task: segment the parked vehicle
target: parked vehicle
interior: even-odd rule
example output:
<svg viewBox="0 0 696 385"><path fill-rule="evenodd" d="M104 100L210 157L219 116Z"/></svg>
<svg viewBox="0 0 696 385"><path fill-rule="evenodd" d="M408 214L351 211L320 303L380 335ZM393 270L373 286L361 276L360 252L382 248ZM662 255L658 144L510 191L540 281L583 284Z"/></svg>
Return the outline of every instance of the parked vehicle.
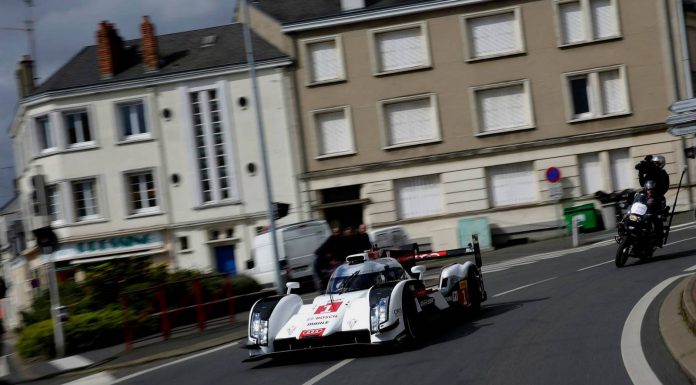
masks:
<svg viewBox="0 0 696 385"><path fill-rule="evenodd" d="M374 230L368 232L372 244L376 246L375 248L382 249L410 249L413 247L413 243L410 239L405 229L401 226L393 226Z"/></svg>
<svg viewBox="0 0 696 385"><path fill-rule="evenodd" d="M280 227L276 229L276 236L278 243L278 258L281 268L281 273L285 281L294 280L298 281L311 280L313 276L313 265L315 258L314 251L330 236L330 228L325 220L313 220ZM263 285L273 285L276 280L276 266L277 262L273 257L273 246L269 231L256 236L253 240L252 253L252 259L247 263L248 273Z"/></svg>

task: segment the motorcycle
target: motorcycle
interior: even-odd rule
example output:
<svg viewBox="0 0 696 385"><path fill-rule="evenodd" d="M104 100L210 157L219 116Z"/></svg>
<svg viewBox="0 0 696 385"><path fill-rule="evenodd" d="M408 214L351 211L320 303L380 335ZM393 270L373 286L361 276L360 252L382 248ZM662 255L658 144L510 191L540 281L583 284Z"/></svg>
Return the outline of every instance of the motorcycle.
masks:
<svg viewBox="0 0 696 385"><path fill-rule="evenodd" d="M630 256L644 260L651 257L662 241L662 234L656 234L655 223L656 220L663 221L665 212L669 213L669 207L664 207L660 213L648 213L647 196L644 191L640 191L635 194L633 201L630 205L628 211L618 224L618 235L614 238L619 245L616 255L615 260L616 267L623 267ZM659 217L654 218L655 214Z"/></svg>

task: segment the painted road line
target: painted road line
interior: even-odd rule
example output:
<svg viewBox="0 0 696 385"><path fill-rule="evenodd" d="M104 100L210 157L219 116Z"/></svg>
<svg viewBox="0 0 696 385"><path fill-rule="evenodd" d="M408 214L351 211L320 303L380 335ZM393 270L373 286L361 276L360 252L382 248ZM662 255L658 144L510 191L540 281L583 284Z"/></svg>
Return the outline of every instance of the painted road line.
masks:
<svg viewBox="0 0 696 385"><path fill-rule="evenodd" d="M8 356L6 355L1 357L0 358L0 378L7 376L10 374L9 367L7 361Z"/></svg>
<svg viewBox="0 0 696 385"><path fill-rule="evenodd" d="M577 270L577 272L583 271L586 270L603 265L613 262L615 260L610 260L605 262L604 262L594 265L582 268Z"/></svg>
<svg viewBox="0 0 696 385"><path fill-rule="evenodd" d="M354 360L354 358L350 358L352 359L346 359L334 365L326 370L322 372L303 384L304 385L312 385L316 383L327 376Z"/></svg>
<svg viewBox="0 0 696 385"><path fill-rule="evenodd" d="M109 385L114 381L114 377L107 372L101 372L96 374L81 378L77 380L64 384L65 385Z"/></svg>
<svg viewBox="0 0 696 385"><path fill-rule="evenodd" d="M685 239L669 243L664 246L669 246L683 242L691 240L696 239L696 237L690 237Z"/></svg>
<svg viewBox="0 0 696 385"><path fill-rule="evenodd" d="M694 271L696 270L696 265L693 266L684 270L685 272L689 272Z"/></svg>
<svg viewBox="0 0 696 385"><path fill-rule="evenodd" d="M557 278L558 277L554 277L533 283L526 285L510 290L500 293L493 295L493 297L497 297L510 293L527 288L536 285L552 280Z"/></svg>
<svg viewBox="0 0 696 385"><path fill-rule="evenodd" d="M624 365L634 385L655 385L661 383L649 365L646 359L642 348L641 339L641 329L643 320L649 306L653 301L665 288L678 279L691 274L682 274L665 280L656 286L643 296L633 308L630 313L624 325L621 338L621 351Z"/></svg>
<svg viewBox="0 0 696 385"><path fill-rule="evenodd" d="M110 383L114 384L119 383L139 376L144 374L158 370L166 367L178 364L185 361L203 356L209 354L222 350L227 349L239 343L237 342L234 342L224 345L189 356L167 363L138 372L132 374L118 379Z"/></svg>
<svg viewBox="0 0 696 385"><path fill-rule="evenodd" d="M84 367L92 364L94 362L80 355L76 355L54 360L48 362L50 364L61 370L69 370Z"/></svg>

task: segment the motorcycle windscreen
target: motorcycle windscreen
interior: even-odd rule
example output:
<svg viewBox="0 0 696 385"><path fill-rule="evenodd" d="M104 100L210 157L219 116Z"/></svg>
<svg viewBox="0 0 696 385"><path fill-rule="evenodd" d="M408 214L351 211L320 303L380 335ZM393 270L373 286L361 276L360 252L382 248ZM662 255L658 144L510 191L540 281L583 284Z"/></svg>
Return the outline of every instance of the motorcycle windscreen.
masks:
<svg viewBox="0 0 696 385"><path fill-rule="evenodd" d="M631 206L630 211L631 214L644 215L646 214L647 210L647 205L637 202Z"/></svg>

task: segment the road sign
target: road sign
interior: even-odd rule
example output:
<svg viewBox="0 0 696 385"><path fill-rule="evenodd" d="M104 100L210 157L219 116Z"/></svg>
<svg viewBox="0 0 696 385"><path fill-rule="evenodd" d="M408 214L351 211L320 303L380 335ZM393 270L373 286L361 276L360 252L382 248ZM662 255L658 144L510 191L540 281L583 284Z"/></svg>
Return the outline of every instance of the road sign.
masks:
<svg viewBox="0 0 696 385"><path fill-rule="evenodd" d="M690 134L696 133L696 121L693 122L674 125L668 128L669 133L674 136L682 136Z"/></svg>
<svg viewBox="0 0 696 385"><path fill-rule="evenodd" d="M696 98L690 98L692 99L681 100L674 102L669 108L670 111L674 113L679 113L683 112L696 110Z"/></svg>
<svg viewBox="0 0 696 385"><path fill-rule="evenodd" d="M551 183L556 183L560 180L561 176L560 170L558 168L554 167L550 167L546 170L545 177L546 175L546 180L550 182Z"/></svg>
<svg viewBox="0 0 696 385"><path fill-rule="evenodd" d="M563 195L563 188L561 183L551 183L549 186L549 195L550 199L557 201L561 199Z"/></svg>
<svg viewBox="0 0 696 385"><path fill-rule="evenodd" d="M692 122L696 121L696 113L692 111L688 112L685 112L669 116L665 121L666 124L671 125L675 125Z"/></svg>

